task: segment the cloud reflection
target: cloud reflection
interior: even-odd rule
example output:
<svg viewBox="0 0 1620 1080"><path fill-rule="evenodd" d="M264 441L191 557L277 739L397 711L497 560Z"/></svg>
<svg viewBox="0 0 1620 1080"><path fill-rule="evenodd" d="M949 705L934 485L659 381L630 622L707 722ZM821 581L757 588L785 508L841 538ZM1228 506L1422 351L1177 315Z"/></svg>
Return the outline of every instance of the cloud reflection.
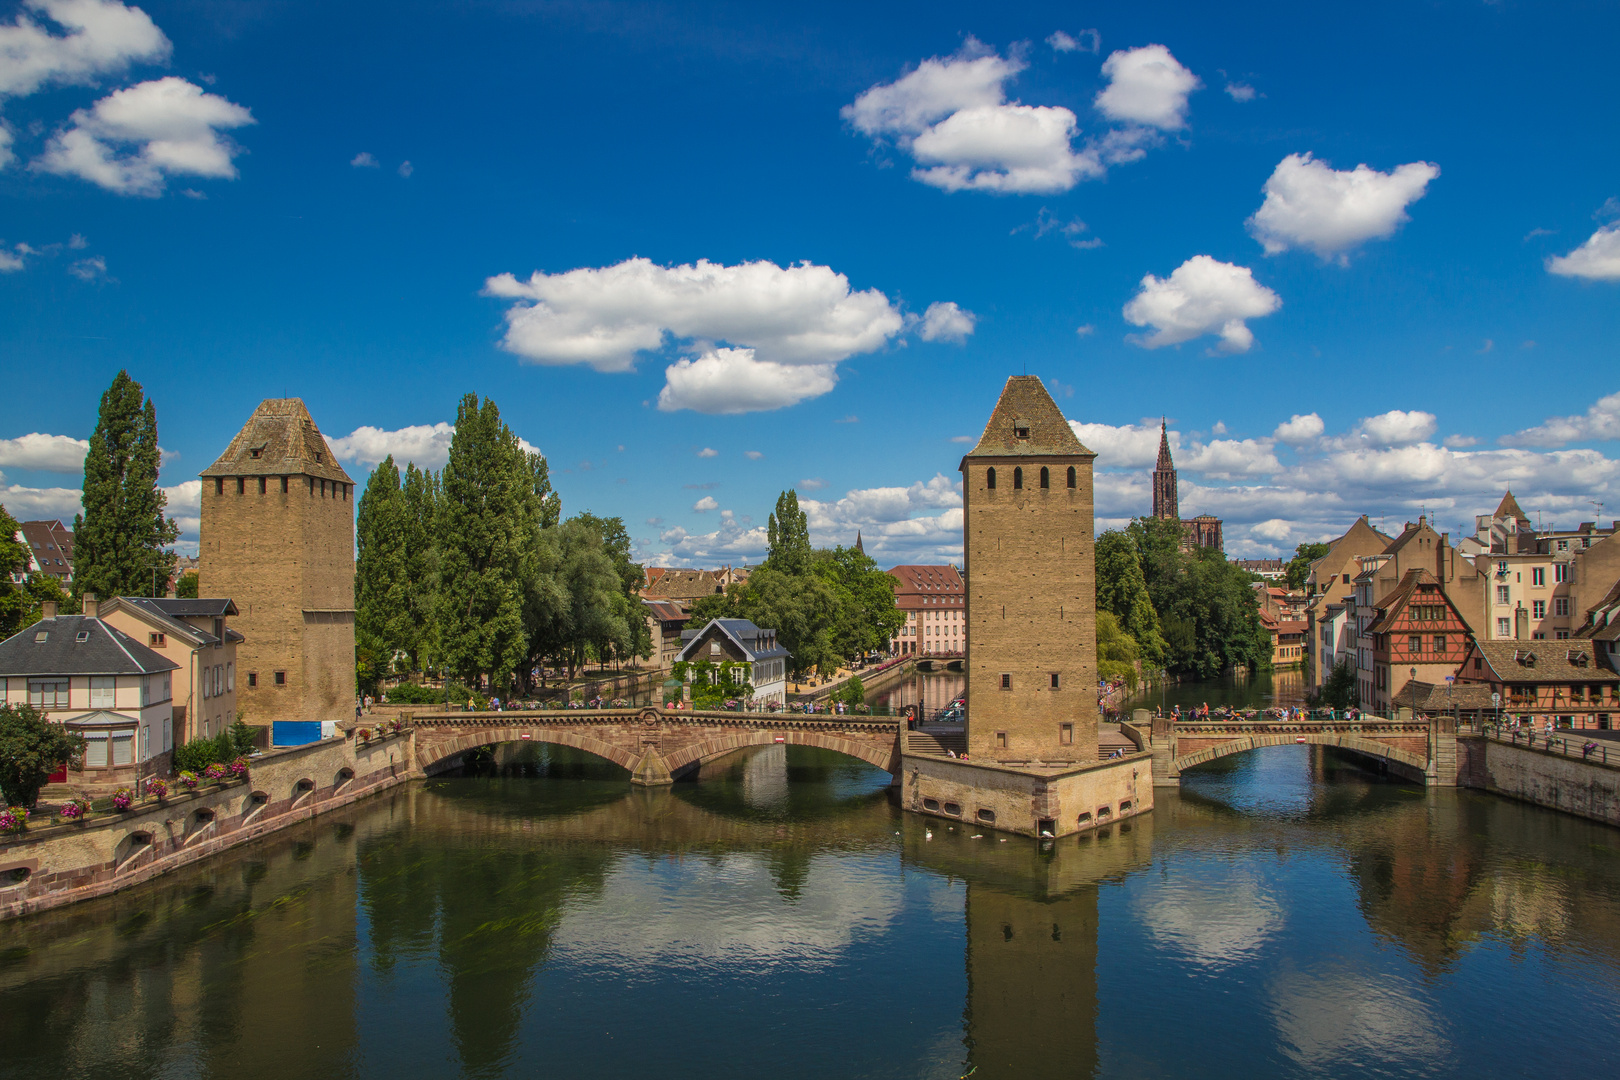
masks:
<svg viewBox="0 0 1620 1080"><path fill-rule="evenodd" d="M1233 867L1211 865L1162 883L1143 897L1138 916L1162 947L1182 954L1189 962L1207 967L1222 967L1244 961L1260 950L1283 923L1281 907L1252 872Z"/></svg>

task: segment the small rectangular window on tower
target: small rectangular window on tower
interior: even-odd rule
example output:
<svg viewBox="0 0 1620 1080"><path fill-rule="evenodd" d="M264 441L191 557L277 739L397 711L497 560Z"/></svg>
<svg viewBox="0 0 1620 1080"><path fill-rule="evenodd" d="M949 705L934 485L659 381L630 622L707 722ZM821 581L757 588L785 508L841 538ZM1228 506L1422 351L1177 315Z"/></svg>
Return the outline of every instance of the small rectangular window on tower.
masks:
<svg viewBox="0 0 1620 1080"><path fill-rule="evenodd" d="M999 749L1005 749L1007 746L1007 733L1004 731L999 731L995 733L995 746Z"/></svg>
<svg viewBox="0 0 1620 1080"><path fill-rule="evenodd" d="M247 675L247 686L254 689L257 685L257 672L249 672Z"/></svg>
<svg viewBox="0 0 1620 1080"><path fill-rule="evenodd" d="M1070 723L1063 723L1059 725L1060 727L1060 744L1065 745L1073 745L1074 724Z"/></svg>
<svg viewBox="0 0 1620 1080"><path fill-rule="evenodd" d="M1060 678L1059 673L1053 671L1050 675L1050 688L1056 690L1060 688Z"/></svg>
<svg viewBox="0 0 1620 1080"><path fill-rule="evenodd" d="M1001 673L1000 678L1000 687L1004 690L1011 690L1011 677L1010 673Z"/></svg>
<svg viewBox="0 0 1620 1080"><path fill-rule="evenodd" d="M274 684L278 686L282 686L286 684L286 671L276 671L274 674Z"/></svg>

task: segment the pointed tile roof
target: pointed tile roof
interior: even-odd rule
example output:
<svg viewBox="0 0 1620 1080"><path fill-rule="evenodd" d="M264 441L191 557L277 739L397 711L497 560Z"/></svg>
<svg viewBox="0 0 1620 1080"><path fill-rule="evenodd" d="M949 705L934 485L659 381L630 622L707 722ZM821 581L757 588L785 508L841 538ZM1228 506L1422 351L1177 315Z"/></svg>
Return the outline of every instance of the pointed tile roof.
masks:
<svg viewBox="0 0 1620 1080"><path fill-rule="evenodd" d="M353 482L339 464L300 398L263 400L222 455L201 476L303 475L344 483Z"/></svg>
<svg viewBox="0 0 1620 1080"><path fill-rule="evenodd" d="M1501 501L1493 516L1498 519L1506 519L1518 521L1529 520L1526 514L1519 505L1509 489Z"/></svg>
<svg viewBox="0 0 1620 1080"><path fill-rule="evenodd" d="M965 457L1079 456L1096 457L1079 440L1038 376L1014 376L1009 378L979 442Z"/></svg>

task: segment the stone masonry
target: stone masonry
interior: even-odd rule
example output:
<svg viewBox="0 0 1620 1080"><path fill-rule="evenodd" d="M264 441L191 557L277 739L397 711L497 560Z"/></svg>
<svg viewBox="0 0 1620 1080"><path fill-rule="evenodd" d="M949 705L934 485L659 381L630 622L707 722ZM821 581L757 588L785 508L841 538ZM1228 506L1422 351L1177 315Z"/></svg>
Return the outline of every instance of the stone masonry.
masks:
<svg viewBox="0 0 1620 1080"><path fill-rule="evenodd" d="M354 486L329 449L301 399L265 399L218 460L201 474L200 595L230 597L240 610L233 624L246 638L238 647L237 697L249 723L265 726L276 720L341 721L352 716L354 697Z"/></svg>
<svg viewBox="0 0 1620 1080"><path fill-rule="evenodd" d="M1093 510L1093 454L1080 443L1038 376L1010 377L979 442L961 461L967 577L969 748L970 760L1025 765L1081 763L1098 760L1098 729Z"/></svg>

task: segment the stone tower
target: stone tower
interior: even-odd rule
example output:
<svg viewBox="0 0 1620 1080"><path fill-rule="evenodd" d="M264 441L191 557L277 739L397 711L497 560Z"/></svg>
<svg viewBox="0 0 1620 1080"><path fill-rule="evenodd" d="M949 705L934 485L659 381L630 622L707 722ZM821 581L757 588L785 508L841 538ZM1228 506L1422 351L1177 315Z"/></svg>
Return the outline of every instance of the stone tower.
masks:
<svg viewBox="0 0 1620 1080"><path fill-rule="evenodd" d="M246 638L238 647L237 698L250 723L263 726L277 720L340 721L353 716L355 691L354 560L354 486L329 449L301 399L265 399L217 461L202 473L199 595L230 597L241 613L232 623Z"/></svg>
<svg viewBox="0 0 1620 1080"><path fill-rule="evenodd" d="M1179 521L1178 488L1177 477L1167 436L1167 424L1161 421L1161 439L1156 466L1152 474L1152 513L1155 518Z"/></svg>
<svg viewBox="0 0 1620 1080"><path fill-rule="evenodd" d="M1096 760L1098 729L1092 454L1080 443L1038 376L1010 377L978 445L963 458L964 545L969 571L967 580L969 760L992 762L1080 762Z"/></svg>

